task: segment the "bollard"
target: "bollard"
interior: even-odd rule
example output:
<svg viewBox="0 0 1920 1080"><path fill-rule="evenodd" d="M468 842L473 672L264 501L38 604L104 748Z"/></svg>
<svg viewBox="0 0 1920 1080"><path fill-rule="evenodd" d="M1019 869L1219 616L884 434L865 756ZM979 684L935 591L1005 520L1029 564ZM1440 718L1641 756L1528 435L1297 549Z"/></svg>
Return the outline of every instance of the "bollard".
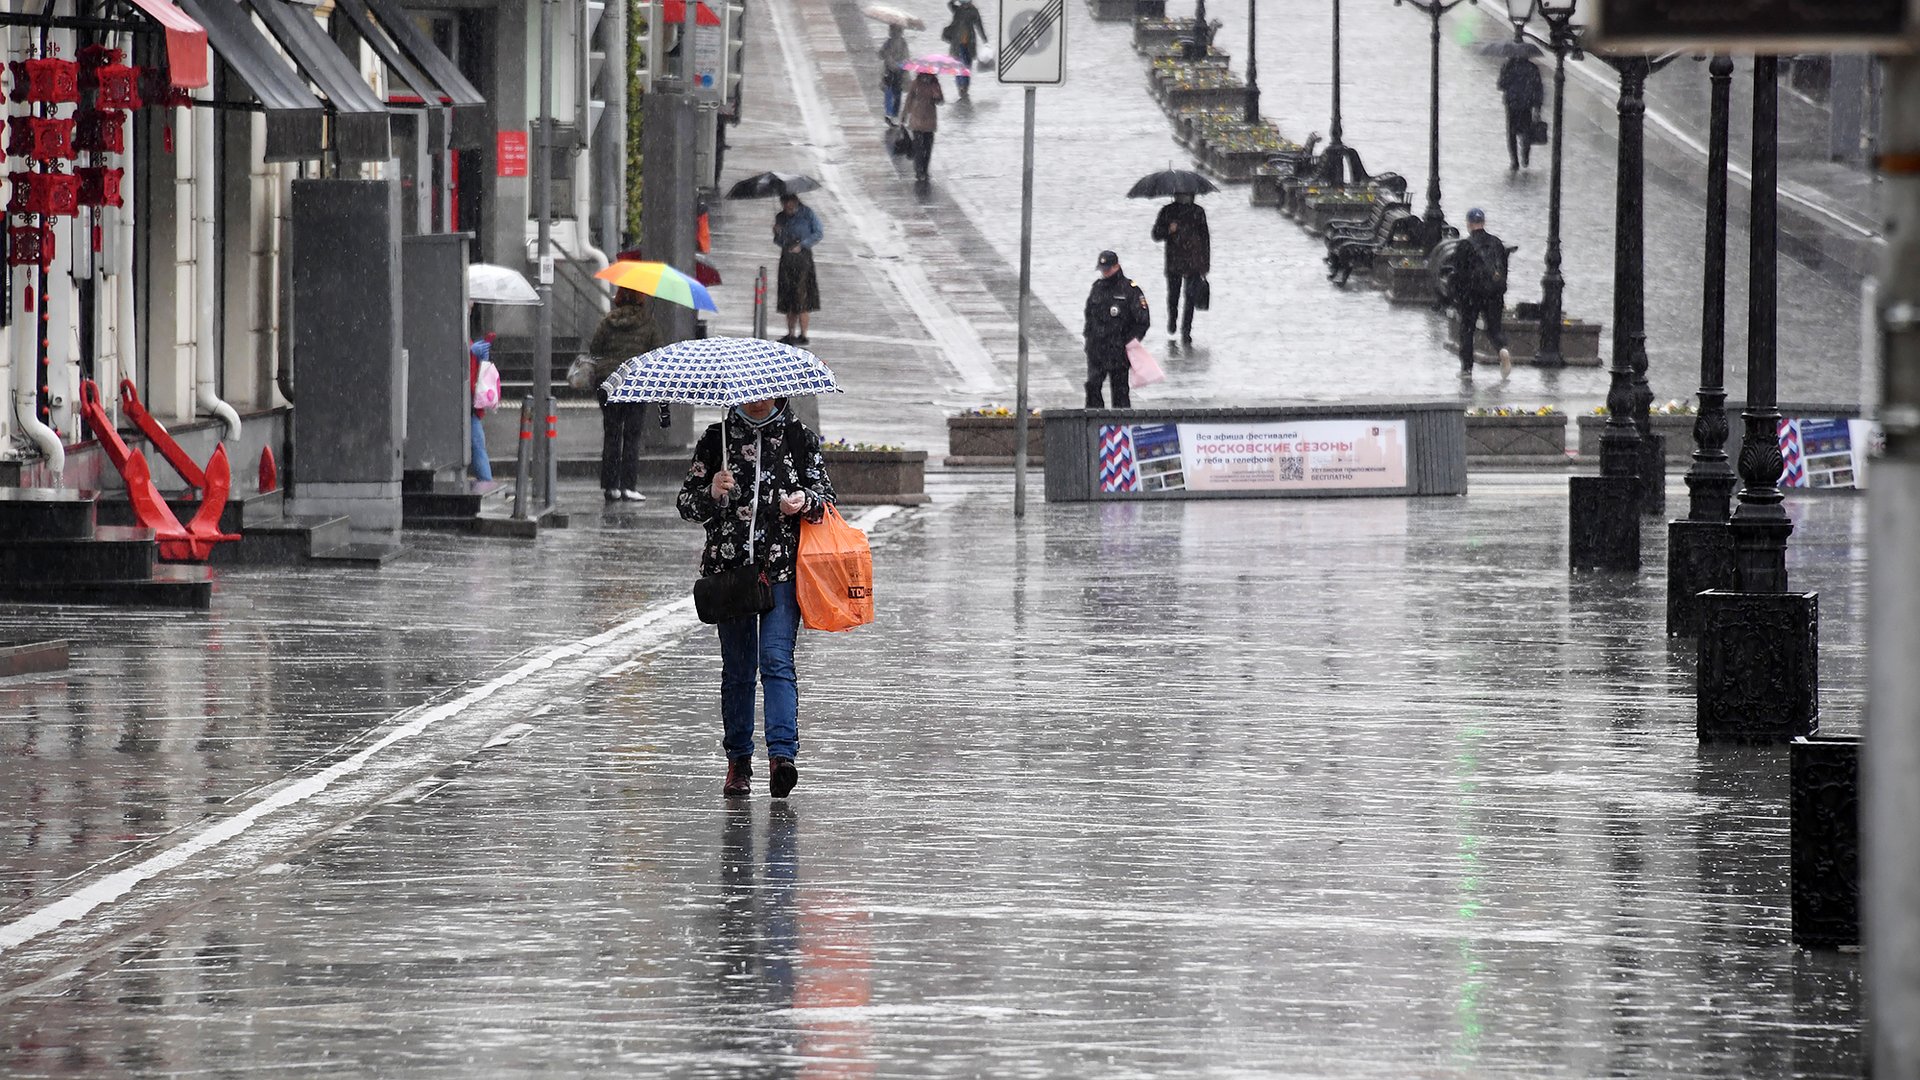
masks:
<svg viewBox="0 0 1920 1080"><path fill-rule="evenodd" d="M527 519L529 462L532 443L533 409L533 395L528 395L523 398L520 413L519 436L516 457L516 474L513 518L517 520Z"/></svg>
<svg viewBox="0 0 1920 1080"><path fill-rule="evenodd" d="M755 285L754 302L753 331L756 338L765 339L767 335L766 293L767 289L767 267L763 265L759 267Z"/></svg>
<svg viewBox="0 0 1920 1080"><path fill-rule="evenodd" d="M545 461L546 467L544 512L551 512L557 507L557 398L550 396L546 399L546 446Z"/></svg>

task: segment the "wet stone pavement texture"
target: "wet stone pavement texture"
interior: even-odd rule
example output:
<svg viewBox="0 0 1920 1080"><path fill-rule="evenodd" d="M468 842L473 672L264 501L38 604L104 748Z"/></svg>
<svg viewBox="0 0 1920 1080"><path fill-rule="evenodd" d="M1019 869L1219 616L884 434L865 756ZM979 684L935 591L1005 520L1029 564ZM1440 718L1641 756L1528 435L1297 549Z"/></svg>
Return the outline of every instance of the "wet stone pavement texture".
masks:
<svg viewBox="0 0 1920 1080"><path fill-rule="evenodd" d="M287 807L289 841L255 837L248 867L216 882L147 882L78 925L131 906L116 938L11 949L0 1009L0 1071L10 1076L293 1074L799 1076L1861 1076L1858 958L1788 944L1785 749L1700 747L1692 735L1691 648L1663 638L1659 578L1566 574L1564 482L1523 476L1480 480L1465 498L1037 506L1016 526L1001 478L944 475L932 504L875 523L878 624L851 634L802 638L802 783L790 801L721 798L712 631L671 617L694 547L661 504L594 520L542 554L553 576L601 580L602 602L522 600L554 617L544 647L637 615L663 630L547 686L510 688L458 752L391 771L388 790L357 805ZM446 633L443 656L402 648L330 677L292 646L223 672L228 652L173 681L172 721L136 719L104 673L46 677L12 691L5 791L9 828L14 907L0 909L0 935L115 841L95 834L194 822L215 786L143 782L158 775L229 775L266 793L290 761L276 687L305 684L315 708L405 706L450 676L497 674L529 631L495 618L496 634ZM1860 705L1863 501L1796 498L1795 586L1821 591L1825 729L1851 730ZM232 640L280 584L235 581L183 638ZM533 549L493 542L419 552L416 565L503 577ZM426 574L377 580L392 612L459 609ZM318 574L302 612L317 627L366 607L370 597ZM93 760L98 783L49 771L26 745ZM382 725L344 715L307 736L321 742ZM258 705L226 703L218 687L249 682ZM204 737L216 713L244 760Z"/></svg>

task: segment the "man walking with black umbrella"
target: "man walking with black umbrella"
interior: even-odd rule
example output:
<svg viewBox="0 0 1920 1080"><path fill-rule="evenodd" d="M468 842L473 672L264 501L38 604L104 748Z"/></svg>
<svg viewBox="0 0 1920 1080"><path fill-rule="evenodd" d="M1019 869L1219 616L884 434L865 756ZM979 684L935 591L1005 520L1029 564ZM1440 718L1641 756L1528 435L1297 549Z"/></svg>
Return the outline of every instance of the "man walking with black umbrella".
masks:
<svg viewBox="0 0 1920 1080"><path fill-rule="evenodd" d="M1181 344L1190 346L1194 310L1209 306L1207 275L1210 268L1210 237L1205 210L1196 203L1192 193L1182 192L1160 210L1151 232L1152 239L1164 243L1164 268L1168 291L1168 334L1170 345L1175 336L1178 316L1178 337ZM1180 306L1183 286L1186 299L1183 313Z"/></svg>

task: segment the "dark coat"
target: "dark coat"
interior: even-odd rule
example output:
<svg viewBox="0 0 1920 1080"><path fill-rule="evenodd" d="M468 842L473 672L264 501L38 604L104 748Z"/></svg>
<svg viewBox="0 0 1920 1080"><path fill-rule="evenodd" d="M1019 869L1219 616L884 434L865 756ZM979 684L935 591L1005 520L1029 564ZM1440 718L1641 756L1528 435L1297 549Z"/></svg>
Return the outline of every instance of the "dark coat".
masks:
<svg viewBox="0 0 1920 1080"><path fill-rule="evenodd" d="M596 327L589 344L589 350L594 362L594 384L602 383L625 360L660 347L665 343L659 328L643 304L615 304Z"/></svg>
<svg viewBox="0 0 1920 1080"><path fill-rule="evenodd" d="M1205 210L1196 203L1172 202L1161 208L1151 231L1152 240L1165 242L1165 274L1169 277L1182 277L1207 274L1210 269L1210 237ZM1179 226L1170 232L1168 226L1174 224Z"/></svg>
<svg viewBox="0 0 1920 1080"><path fill-rule="evenodd" d="M1458 296L1484 301L1502 298L1507 290L1508 253L1504 244L1498 237L1484 229L1472 231L1455 247L1449 259L1453 292Z"/></svg>
<svg viewBox="0 0 1920 1080"><path fill-rule="evenodd" d="M1120 269L1110 277L1095 278L1086 306L1083 331L1088 362L1110 369L1125 368L1127 364L1125 349L1128 342L1144 338L1151 327L1150 309L1144 291Z"/></svg>
<svg viewBox="0 0 1920 1080"><path fill-rule="evenodd" d="M783 406L778 420L757 429L731 410L722 421L710 425L696 444L690 469L676 502L681 518L705 525L707 537L701 560L702 577L752 562L767 569L772 582L785 582L794 578L801 519L818 524L824 517L824 507L836 500L816 435ZM737 483L730 501L720 505L711 498L711 478L718 473L724 460ZM806 493L806 501L799 515L785 517L778 509L781 495L797 491ZM767 472L761 483L757 519L751 525L757 539L750 550L748 542L756 471L763 462Z"/></svg>
<svg viewBox="0 0 1920 1080"><path fill-rule="evenodd" d="M1544 84L1539 68L1530 60L1520 57L1512 57L1504 65L1498 77L1497 86L1504 95L1507 109L1514 112L1539 108L1544 102Z"/></svg>
<svg viewBox="0 0 1920 1080"><path fill-rule="evenodd" d="M981 13L972 2L961 3L956 0L950 0L948 5L953 17L948 26L942 30L942 38L955 48L968 47L975 49L987 40Z"/></svg>

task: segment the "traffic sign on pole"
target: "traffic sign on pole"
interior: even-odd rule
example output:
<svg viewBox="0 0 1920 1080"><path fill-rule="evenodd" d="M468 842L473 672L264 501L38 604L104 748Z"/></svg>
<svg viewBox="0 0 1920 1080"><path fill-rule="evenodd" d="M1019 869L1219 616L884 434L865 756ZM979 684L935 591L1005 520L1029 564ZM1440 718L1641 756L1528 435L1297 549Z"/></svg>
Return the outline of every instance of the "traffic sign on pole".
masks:
<svg viewBox="0 0 1920 1080"><path fill-rule="evenodd" d="M996 70L998 81L1004 84L1037 85L1060 85L1065 79L1065 0L1002 0L999 19L1000 45Z"/></svg>

